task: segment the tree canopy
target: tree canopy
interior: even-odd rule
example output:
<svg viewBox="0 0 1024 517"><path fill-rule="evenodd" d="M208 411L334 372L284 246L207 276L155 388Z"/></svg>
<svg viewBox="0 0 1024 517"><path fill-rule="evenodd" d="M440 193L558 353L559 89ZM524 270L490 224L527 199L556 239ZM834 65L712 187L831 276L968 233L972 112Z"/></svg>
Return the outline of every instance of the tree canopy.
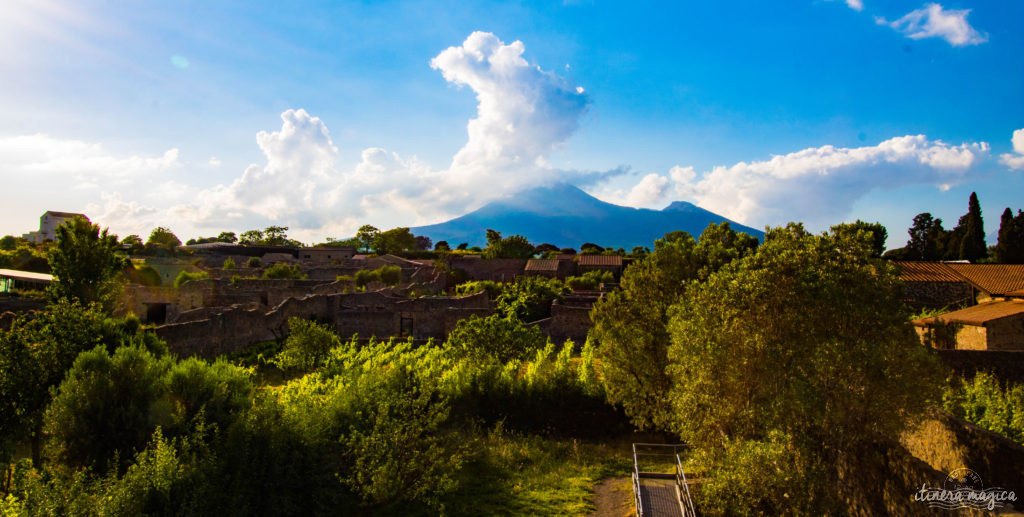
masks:
<svg viewBox="0 0 1024 517"><path fill-rule="evenodd" d="M81 217L75 217L56 228L56 244L50 249L49 260L50 266L55 277L49 288L50 297L57 299L64 298L85 304L96 302L103 304L109 308L114 299L116 286L115 278L126 266L126 258L118 253L117 235L109 235L106 229L101 232L98 226Z"/></svg>
<svg viewBox="0 0 1024 517"><path fill-rule="evenodd" d="M533 256L535 248L526 238L520 235L514 235L503 238L500 233L492 229L487 229L487 247L483 250L484 258L490 259L503 258L527 259Z"/></svg>

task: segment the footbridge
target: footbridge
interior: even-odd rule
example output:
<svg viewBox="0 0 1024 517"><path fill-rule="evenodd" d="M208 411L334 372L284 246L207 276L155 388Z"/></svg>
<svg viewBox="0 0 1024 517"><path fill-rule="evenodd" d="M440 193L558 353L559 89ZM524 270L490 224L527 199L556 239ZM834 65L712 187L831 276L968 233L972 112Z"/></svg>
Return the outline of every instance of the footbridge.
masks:
<svg viewBox="0 0 1024 517"><path fill-rule="evenodd" d="M685 444L667 444L633 443L634 467L632 478L636 513L637 517L695 517L696 513L690 491L690 485L683 469L680 453L689 447Z"/></svg>

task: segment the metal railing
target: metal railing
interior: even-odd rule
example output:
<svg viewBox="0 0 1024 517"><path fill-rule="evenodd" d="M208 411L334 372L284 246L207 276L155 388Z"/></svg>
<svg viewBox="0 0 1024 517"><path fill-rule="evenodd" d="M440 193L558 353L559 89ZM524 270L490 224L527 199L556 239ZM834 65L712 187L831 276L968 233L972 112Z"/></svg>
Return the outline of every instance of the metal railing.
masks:
<svg viewBox="0 0 1024 517"><path fill-rule="evenodd" d="M634 470L632 474L635 508L637 517L643 517L643 507L640 486L640 470L639 472L636 444L633 444L634 466Z"/></svg>
<svg viewBox="0 0 1024 517"><path fill-rule="evenodd" d="M632 477L634 496L634 501L637 517L644 517L644 511L641 493L641 478L668 479L675 479L680 508L684 517L696 517L697 513L682 464L680 450L689 448L689 444L673 444L633 443L634 466ZM640 456L649 456L665 458L674 456L674 474L655 472L644 472L640 470L639 461ZM639 452L644 448L657 449L672 448L671 452Z"/></svg>
<svg viewBox="0 0 1024 517"><path fill-rule="evenodd" d="M677 466L677 473L676 480L682 509L684 517L696 517L696 512L690 492L688 484L682 464L680 456L676 453Z"/></svg>

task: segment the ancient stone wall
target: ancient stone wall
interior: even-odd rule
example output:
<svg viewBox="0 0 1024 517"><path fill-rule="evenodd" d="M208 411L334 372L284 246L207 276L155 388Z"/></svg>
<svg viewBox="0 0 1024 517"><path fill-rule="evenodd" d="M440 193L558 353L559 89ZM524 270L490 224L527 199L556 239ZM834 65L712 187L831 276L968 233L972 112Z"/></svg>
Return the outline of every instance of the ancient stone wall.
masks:
<svg viewBox="0 0 1024 517"><path fill-rule="evenodd" d="M270 311L232 307L204 314L205 318L160 326L156 330L174 352L182 356L194 355L213 357L242 349L247 346L262 341L280 338L286 335L288 318L295 317L330 322L341 337L348 337L356 334L364 338L374 336L381 338L406 335L419 339L444 339L457 320L472 314L485 315L494 311L484 293L462 297L428 297L411 299L394 295L392 290L346 294L321 294L287 299Z"/></svg>
<svg viewBox="0 0 1024 517"><path fill-rule="evenodd" d="M451 257L449 263L452 268L465 271L469 278L474 281L487 280L502 282L512 281L518 276L522 275L527 261L523 259L473 259L458 257Z"/></svg>
<svg viewBox="0 0 1024 517"><path fill-rule="evenodd" d="M1003 318L988 322L987 326L987 350L993 350L1016 351L1024 351L1024 314L1017 315Z"/></svg>
<svg viewBox="0 0 1024 517"><path fill-rule="evenodd" d="M955 309L974 304L974 292L972 286L965 282L905 282L904 287L904 294L906 302L917 310L943 308Z"/></svg>
<svg viewBox="0 0 1024 517"><path fill-rule="evenodd" d="M995 351L989 350L985 351L963 350L936 350L938 357L958 375L969 378L979 371L991 372L1004 382L1019 383L1024 383L1024 353L1015 351Z"/></svg>

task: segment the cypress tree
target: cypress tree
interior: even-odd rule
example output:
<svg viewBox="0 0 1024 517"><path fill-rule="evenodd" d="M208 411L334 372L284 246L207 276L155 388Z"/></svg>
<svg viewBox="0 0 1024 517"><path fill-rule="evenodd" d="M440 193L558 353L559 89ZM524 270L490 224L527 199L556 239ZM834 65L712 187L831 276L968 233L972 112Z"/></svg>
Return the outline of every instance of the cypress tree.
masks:
<svg viewBox="0 0 1024 517"><path fill-rule="evenodd" d="M969 210L960 220L958 224L959 236L959 258L969 260L973 262L988 256L984 232L984 225L979 202L976 193L972 192L969 199Z"/></svg>
<svg viewBox="0 0 1024 517"><path fill-rule="evenodd" d="M1024 213L1019 210L1015 218L1010 208L1006 208L1003 213L1001 218L1001 222L998 234L998 241L996 247L996 259L1002 263L1024 263Z"/></svg>

